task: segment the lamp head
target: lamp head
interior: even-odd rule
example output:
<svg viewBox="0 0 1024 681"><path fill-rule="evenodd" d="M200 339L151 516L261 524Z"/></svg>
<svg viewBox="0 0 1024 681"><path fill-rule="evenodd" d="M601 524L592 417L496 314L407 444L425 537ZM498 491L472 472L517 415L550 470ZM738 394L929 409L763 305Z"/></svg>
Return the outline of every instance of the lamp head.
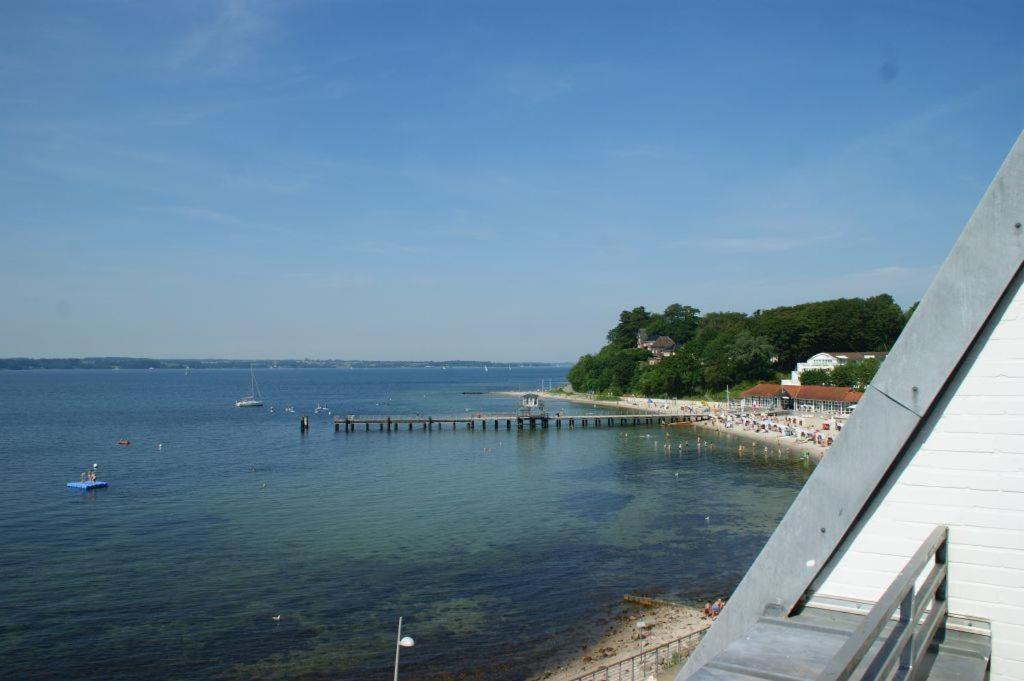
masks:
<svg viewBox="0 0 1024 681"><path fill-rule="evenodd" d="M399 645L402 647L409 648L413 647L415 643L413 638L408 636L400 638Z"/></svg>

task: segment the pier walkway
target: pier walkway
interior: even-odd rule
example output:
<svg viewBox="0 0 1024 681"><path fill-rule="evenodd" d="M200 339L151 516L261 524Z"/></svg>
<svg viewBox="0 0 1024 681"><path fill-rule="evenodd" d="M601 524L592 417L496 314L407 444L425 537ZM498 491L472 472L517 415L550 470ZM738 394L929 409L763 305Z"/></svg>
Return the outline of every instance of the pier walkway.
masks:
<svg viewBox="0 0 1024 681"><path fill-rule="evenodd" d="M628 413L624 414L526 415L511 413L489 414L478 413L459 416L344 416L334 416L334 432L352 432L361 427L365 431L375 430L380 431L418 430L431 431L436 427L439 431L449 426L454 431L461 425L467 430L475 430L478 426L486 430L490 423L495 430L502 428L512 431L513 425L518 430L555 427L560 430L564 425L567 429L600 427L682 424L710 420L710 415Z"/></svg>

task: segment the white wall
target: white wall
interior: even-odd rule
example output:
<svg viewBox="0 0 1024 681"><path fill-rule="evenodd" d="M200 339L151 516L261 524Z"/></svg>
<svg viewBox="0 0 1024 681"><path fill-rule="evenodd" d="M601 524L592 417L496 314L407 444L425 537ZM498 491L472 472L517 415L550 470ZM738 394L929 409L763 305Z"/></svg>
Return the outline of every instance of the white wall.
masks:
<svg viewBox="0 0 1024 681"><path fill-rule="evenodd" d="M944 524L950 527L948 605L951 613L992 620L992 681L1024 680L1024 296L1019 290L935 425L910 460L817 594L875 601L935 525Z"/></svg>

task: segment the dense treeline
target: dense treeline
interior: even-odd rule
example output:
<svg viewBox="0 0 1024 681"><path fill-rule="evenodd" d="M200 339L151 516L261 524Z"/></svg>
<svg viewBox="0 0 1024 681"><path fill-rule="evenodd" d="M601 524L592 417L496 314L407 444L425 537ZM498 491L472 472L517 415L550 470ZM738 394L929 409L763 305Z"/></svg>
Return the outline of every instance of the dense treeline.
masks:
<svg viewBox="0 0 1024 681"><path fill-rule="evenodd" d="M888 294L866 298L839 299L757 311L750 315L736 312L715 312L702 315L699 309L677 304L670 305L661 314L649 312L642 307L622 312L617 325L608 332L606 345L596 354L583 356L569 372L568 378L576 391L622 394L628 392L652 396L681 396L699 394L759 380L774 380L780 371L789 372L796 364L819 352L832 350L859 351L888 350L901 332L912 309L904 312ZM649 364L650 352L636 348L638 333L642 328L651 336L667 335L679 345L674 354L653 365Z"/></svg>

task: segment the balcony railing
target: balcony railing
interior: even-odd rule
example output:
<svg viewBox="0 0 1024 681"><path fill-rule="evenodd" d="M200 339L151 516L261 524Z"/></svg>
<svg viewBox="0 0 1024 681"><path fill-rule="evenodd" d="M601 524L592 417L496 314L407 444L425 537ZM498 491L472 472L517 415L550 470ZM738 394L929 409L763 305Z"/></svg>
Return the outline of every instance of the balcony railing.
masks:
<svg viewBox="0 0 1024 681"><path fill-rule="evenodd" d="M858 627L818 677L819 681L842 681L849 678L862 663L865 655L879 637L894 613L899 609L899 620L869 663L863 675L867 679L887 678L895 667L894 679L912 679L940 627L945 623L947 611L946 593L947 587L947 549L948 527L940 526L935 528L907 563ZM918 577L929 564L934 555L934 564L919 589L915 588Z"/></svg>

